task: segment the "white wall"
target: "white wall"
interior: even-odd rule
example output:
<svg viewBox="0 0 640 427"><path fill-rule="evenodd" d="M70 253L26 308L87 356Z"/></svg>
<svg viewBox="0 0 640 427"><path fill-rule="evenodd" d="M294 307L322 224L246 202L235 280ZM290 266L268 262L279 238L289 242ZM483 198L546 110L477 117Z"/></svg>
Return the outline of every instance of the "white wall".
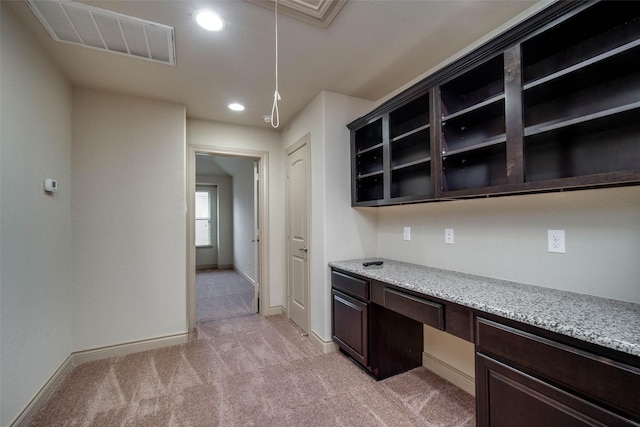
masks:
<svg viewBox="0 0 640 427"><path fill-rule="evenodd" d="M378 252L380 256L426 265L626 301L640 302L640 262L640 187L632 187L577 191L434 203L380 208L378 214ZM564 229L566 233L566 254L547 253L547 229ZM455 245L444 245L444 228L454 228ZM402 226L412 226L411 241L403 241Z"/></svg>
<svg viewBox="0 0 640 427"><path fill-rule="evenodd" d="M226 268L233 265L233 256L234 252L233 243L233 196L232 179L230 176L212 175L196 175L196 183L203 184L216 185L218 190L218 257L217 262L219 267ZM196 252L196 265L201 264ZM207 264L204 260L202 263Z"/></svg>
<svg viewBox="0 0 640 427"><path fill-rule="evenodd" d="M282 136L285 148L292 145L310 132L311 180L312 206L311 211L310 282L311 330L324 341L331 341L330 272L327 263L335 260L366 257L375 255L375 228L376 222L374 210L351 209L350 153L349 134L346 124L364 114L373 108L373 102L328 92L322 92L301 112L283 132Z"/></svg>
<svg viewBox="0 0 640 427"><path fill-rule="evenodd" d="M640 262L640 187L615 188L432 203L378 208L377 252L379 256L408 262L570 291L640 303ZM455 337L425 326L424 353L474 378L474 346ZM547 229L564 229L566 233L566 254L547 253ZM455 244L446 246L444 239L444 228L454 228ZM402 236L403 226L411 226L411 241L404 241Z"/></svg>
<svg viewBox="0 0 640 427"><path fill-rule="evenodd" d="M77 88L73 92L73 122L72 179L74 184L72 204L73 244L73 344L75 351L186 332L186 239L185 106Z"/></svg>
<svg viewBox="0 0 640 427"><path fill-rule="evenodd" d="M0 400L0 425L7 426L23 409L66 359L72 349L71 326L71 291L72 273L71 250L71 86L35 42L26 33L13 14L2 1L1 18L1 49L0 90L1 94L0 159ZM57 178L60 191L54 195L45 194L42 183L45 178Z"/></svg>
<svg viewBox="0 0 640 427"><path fill-rule="evenodd" d="M263 249L269 252L270 259L269 272L269 302L271 312L279 312L284 303L284 249L285 245L284 230L284 178L283 155L279 134L273 131L195 119L187 119L187 141L189 145L204 146L214 149L226 149L268 152L269 173L268 184L269 247Z"/></svg>

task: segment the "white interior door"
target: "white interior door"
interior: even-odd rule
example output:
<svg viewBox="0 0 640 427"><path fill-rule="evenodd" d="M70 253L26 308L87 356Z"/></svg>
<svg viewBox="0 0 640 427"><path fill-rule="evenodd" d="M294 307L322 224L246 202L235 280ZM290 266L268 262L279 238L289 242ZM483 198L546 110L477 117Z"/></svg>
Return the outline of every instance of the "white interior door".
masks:
<svg viewBox="0 0 640 427"><path fill-rule="evenodd" d="M309 139L307 135L287 152L287 180L286 184L287 206L287 271L288 311L289 317L307 333L309 329L309 225L310 184L309 175Z"/></svg>
<svg viewBox="0 0 640 427"><path fill-rule="evenodd" d="M254 163L254 237L253 241L254 247L254 271L255 285L253 305L254 312L259 312L260 288L260 253L261 249L259 221L260 214L259 207L260 201L259 197L260 179L260 165L259 160L255 160Z"/></svg>

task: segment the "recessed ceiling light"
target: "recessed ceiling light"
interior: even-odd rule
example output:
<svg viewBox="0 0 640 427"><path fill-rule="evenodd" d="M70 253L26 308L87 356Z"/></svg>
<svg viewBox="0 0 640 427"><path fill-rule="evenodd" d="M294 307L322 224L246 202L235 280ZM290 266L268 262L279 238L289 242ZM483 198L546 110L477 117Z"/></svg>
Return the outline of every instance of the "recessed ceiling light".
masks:
<svg viewBox="0 0 640 427"><path fill-rule="evenodd" d="M203 28L209 31L220 31L224 29L225 23L220 16L213 12L209 10L197 10L193 15L193 20L199 25Z"/></svg>
<svg viewBox="0 0 640 427"><path fill-rule="evenodd" d="M241 104L237 103L232 103L228 105L228 108L234 111L243 111L245 110L245 106Z"/></svg>

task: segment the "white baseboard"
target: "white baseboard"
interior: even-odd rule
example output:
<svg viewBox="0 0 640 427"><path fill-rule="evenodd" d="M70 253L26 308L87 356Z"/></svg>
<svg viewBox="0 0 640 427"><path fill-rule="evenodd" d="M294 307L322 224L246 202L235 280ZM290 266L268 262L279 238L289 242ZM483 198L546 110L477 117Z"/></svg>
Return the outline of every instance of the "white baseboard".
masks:
<svg viewBox="0 0 640 427"><path fill-rule="evenodd" d="M87 350L80 351L72 353L73 360L74 364L78 364L98 360L151 350L164 347L187 343L189 340L189 333L178 334L155 338L126 343Z"/></svg>
<svg viewBox="0 0 640 427"><path fill-rule="evenodd" d="M218 264L202 264L200 265L196 265L196 270L205 270L214 269L218 269Z"/></svg>
<svg viewBox="0 0 640 427"><path fill-rule="evenodd" d="M333 341L325 341L313 331L309 335L311 342L325 354L334 352L338 350L338 345Z"/></svg>
<svg viewBox="0 0 640 427"><path fill-rule="evenodd" d="M34 396L21 412L9 425L12 427L20 427L27 426L34 415L55 389L64 376L74 365L73 357L70 354L44 385Z"/></svg>
<svg viewBox="0 0 640 427"><path fill-rule="evenodd" d="M269 308L267 313L261 313L265 316L277 315L281 315L286 317L287 313L285 307L283 306L273 306Z"/></svg>
<svg viewBox="0 0 640 427"><path fill-rule="evenodd" d="M475 396L475 379L467 374L439 359L427 353L423 352L422 362L424 367L468 393Z"/></svg>
<svg viewBox="0 0 640 427"><path fill-rule="evenodd" d="M249 281L249 282L255 286L256 286L256 282L250 277L238 268L234 266L233 267L234 271Z"/></svg>
<svg viewBox="0 0 640 427"><path fill-rule="evenodd" d="M189 333L182 333L173 335L109 346L93 349L75 352L71 353L67 358L31 400L23 410L10 425L12 427L20 427L27 426L33 416L54 390L58 384L69 370L78 364L145 351L170 346L187 343L189 340Z"/></svg>

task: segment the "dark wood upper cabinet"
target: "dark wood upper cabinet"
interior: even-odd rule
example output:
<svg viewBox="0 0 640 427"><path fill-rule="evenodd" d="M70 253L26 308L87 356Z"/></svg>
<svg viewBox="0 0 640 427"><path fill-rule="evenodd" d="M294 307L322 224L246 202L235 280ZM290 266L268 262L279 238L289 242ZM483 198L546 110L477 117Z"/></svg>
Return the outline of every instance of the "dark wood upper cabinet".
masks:
<svg viewBox="0 0 640 427"><path fill-rule="evenodd" d="M353 147L352 160L352 171L353 177L352 192L354 201L363 202L384 199L383 180L384 175L383 154L383 143L382 118L378 118L369 123L352 132Z"/></svg>
<svg viewBox="0 0 640 427"><path fill-rule="evenodd" d="M389 198L393 200L400 200L406 197L431 197L433 194L431 182L431 156L429 102L429 92L418 96L399 108L389 113L389 151L390 189Z"/></svg>
<svg viewBox="0 0 640 427"><path fill-rule="evenodd" d="M622 185L640 184L640 27L640 1L557 2L478 49L427 78L348 126L351 131L352 166L352 205L357 206L376 206L455 198Z"/></svg>
<svg viewBox="0 0 640 427"><path fill-rule="evenodd" d="M504 56L501 54L467 71L461 75L439 86L441 126L442 183L440 188L442 193L455 190L488 187L507 183L505 99L504 68Z"/></svg>

